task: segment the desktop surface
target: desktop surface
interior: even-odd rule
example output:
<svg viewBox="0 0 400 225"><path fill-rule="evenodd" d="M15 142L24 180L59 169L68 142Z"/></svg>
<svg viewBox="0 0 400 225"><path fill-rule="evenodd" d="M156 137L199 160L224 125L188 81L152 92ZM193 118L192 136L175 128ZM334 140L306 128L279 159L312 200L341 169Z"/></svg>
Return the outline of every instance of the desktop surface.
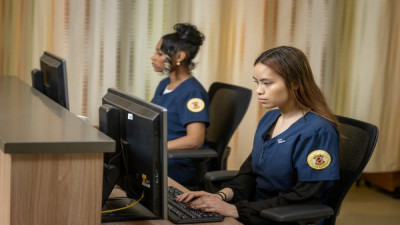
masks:
<svg viewBox="0 0 400 225"><path fill-rule="evenodd" d="M5 153L80 153L111 152L115 150L115 142L110 138L93 127L91 124L84 122L75 115L35 89L14 76L0 76L0 104L1 108L0 113L0 148Z"/></svg>
<svg viewBox="0 0 400 225"><path fill-rule="evenodd" d="M101 223L104 225L174 225L174 223L168 220L138 220L134 221L115 222ZM202 223L197 223L200 225L239 225L243 224L234 219L230 217L225 217L224 221L220 222ZM183 191L187 191L187 189L178 183L173 180L169 178L168 179L168 185L175 187ZM112 193L112 197L124 196L124 193L120 190L116 190Z"/></svg>

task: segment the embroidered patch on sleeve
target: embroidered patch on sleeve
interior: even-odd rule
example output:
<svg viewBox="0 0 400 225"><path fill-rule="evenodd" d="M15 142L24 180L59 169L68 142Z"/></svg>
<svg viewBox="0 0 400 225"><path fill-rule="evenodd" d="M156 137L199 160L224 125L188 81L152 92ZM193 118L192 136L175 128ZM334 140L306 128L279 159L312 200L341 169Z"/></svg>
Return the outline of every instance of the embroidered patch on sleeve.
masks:
<svg viewBox="0 0 400 225"><path fill-rule="evenodd" d="M187 103L187 107L189 111L190 110L192 112L200 112L205 108L205 104L203 100L199 98L194 98L190 99Z"/></svg>
<svg viewBox="0 0 400 225"><path fill-rule="evenodd" d="M331 157L329 153L327 151L323 150L313 150L307 157L307 162L310 167L317 170L321 170L327 168L331 162Z"/></svg>

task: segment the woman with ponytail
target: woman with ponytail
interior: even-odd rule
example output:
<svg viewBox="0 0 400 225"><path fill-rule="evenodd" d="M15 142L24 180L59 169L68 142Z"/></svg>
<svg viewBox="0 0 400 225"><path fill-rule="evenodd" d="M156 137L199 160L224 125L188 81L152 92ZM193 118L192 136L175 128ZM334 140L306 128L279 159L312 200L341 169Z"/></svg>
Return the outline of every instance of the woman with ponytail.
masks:
<svg viewBox="0 0 400 225"><path fill-rule="evenodd" d="M205 138L206 128L209 123L209 106L208 95L206 91L197 79L193 76L192 71L195 65L192 60L195 58L204 40L204 36L195 26L188 24L176 24L174 27L175 32L164 35L156 45L156 52L151 58L154 71L163 73L169 76L159 83L154 96L151 102L166 108L168 112L168 141L167 145L168 151L180 149L194 149L205 148ZM180 183L184 185L195 184L196 167L194 162L188 158L182 159L168 159L168 176Z"/></svg>

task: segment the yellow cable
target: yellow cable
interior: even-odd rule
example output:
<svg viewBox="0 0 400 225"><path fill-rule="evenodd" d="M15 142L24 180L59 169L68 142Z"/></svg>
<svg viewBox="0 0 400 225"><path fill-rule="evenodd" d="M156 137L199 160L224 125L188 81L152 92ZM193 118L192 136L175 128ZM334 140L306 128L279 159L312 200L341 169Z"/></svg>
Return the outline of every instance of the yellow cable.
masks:
<svg viewBox="0 0 400 225"><path fill-rule="evenodd" d="M143 198L144 196L144 192L142 192L142 194L138 200L134 202L127 206L115 209L108 210L102 211L100 212L103 213L109 213L123 210L131 207L135 205L140 202Z"/></svg>

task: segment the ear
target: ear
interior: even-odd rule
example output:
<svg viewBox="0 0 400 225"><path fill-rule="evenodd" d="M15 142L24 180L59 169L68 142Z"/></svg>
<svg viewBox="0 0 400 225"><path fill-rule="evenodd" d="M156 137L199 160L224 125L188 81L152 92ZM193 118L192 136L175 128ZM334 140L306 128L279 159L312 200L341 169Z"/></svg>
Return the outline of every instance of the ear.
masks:
<svg viewBox="0 0 400 225"><path fill-rule="evenodd" d="M177 52L176 57L176 61L180 63L180 62L184 61L187 55L186 56L186 52L182 51L178 51L180 52Z"/></svg>

